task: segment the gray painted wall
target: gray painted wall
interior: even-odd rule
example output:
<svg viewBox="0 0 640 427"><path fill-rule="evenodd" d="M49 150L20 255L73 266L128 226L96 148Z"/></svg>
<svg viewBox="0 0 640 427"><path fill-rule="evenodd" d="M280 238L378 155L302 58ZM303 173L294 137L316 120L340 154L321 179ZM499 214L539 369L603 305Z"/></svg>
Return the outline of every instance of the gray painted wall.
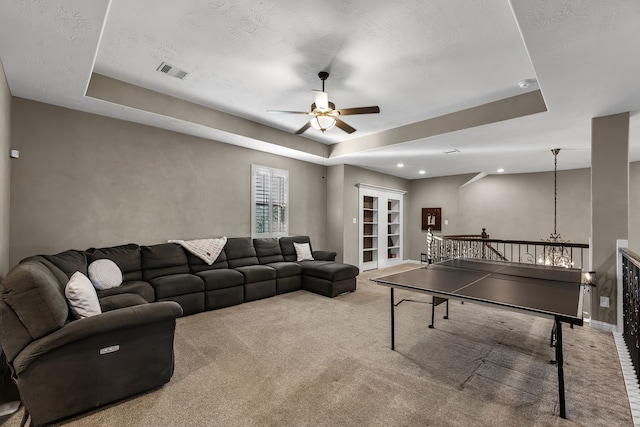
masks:
<svg viewBox="0 0 640 427"><path fill-rule="evenodd" d="M629 112L602 117L593 118L591 122L592 126L591 151L592 155L591 180L591 224L593 269L597 272L596 283L593 294L594 299L597 303L602 297L609 298L608 307L603 307L598 304L592 304L594 319L611 324L617 324L617 250L616 240L621 239L627 240L629 236L629 205L628 201L629 191Z"/></svg>
<svg viewBox="0 0 640 427"><path fill-rule="evenodd" d="M132 123L13 97L12 114L13 146L21 151L21 158L12 164L10 264L14 265L26 256L43 253L54 253L71 248L83 249L127 243L152 244L172 239L186 239L225 236L250 236L250 167L252 163L288 170L290 179L290 234L309 234L316 249L324 249L326 242L326 186L325 167L287 158Z"/></svg>
<svg viewBox="0 0 640 427"><path fill-rule="evenodd" d="M11 97L3 67L0 61L0 278L5 276L8 271L10 263L9 259L10 247L10 163L9 153L11 142Z"/></svg>
<svg viewBox="0 0 640 427"><path fill-rule="evenodd" d="M344 261L344 251L345 227L349 227L345 220L344 207L344 173L345 165L336 165L327 168L327 247L331 250L337 252L336 260L341 262Z"/></svg>
<svg viewBox="0 0 640 427"><path fill-rule="evenodd" d="M640 255L640 162L631 162L629 165L629 217L629 249Z"/></svg>
<svg viewBox="0 0 640 427"><path fill-rule="evenodd" d="M408 212L409 217L408 226L404 228L405 234L409 236L408 240L409 248L405 254L405 258L416 260L420 260L420 254L426 250L426 231L421 230L422 216L422 208L442 208L442 231L433 231L438 235L451 235L467 233L479 234L475 230L465 229L459 217L459 187L475 175L470 175L462 175L423 179L411 181L409 194L411 202ZM445 220L449 222L445 226Z"/></svg>
<svg viewBox="0 0 640 427"><path fill-rule="evenodd" d="M492 238L505 239L539 240L548 238L553 230L553 172L527 174L491 175L461 188L473 175L464 175L417 180L411 181L410 191L411 207L409 214L409 223L412 229L405 228L410 246L407 255L410 259L419 259L420 253L425 251L426 239L425 232L420 230L422 208L442 207L443 231L435 234L480 234L484 227ZM558 171L557 231L564 239L576 243L588 243L590 235L590 169ZM444 225L444 219L449 220L449 225Z"/></svg>

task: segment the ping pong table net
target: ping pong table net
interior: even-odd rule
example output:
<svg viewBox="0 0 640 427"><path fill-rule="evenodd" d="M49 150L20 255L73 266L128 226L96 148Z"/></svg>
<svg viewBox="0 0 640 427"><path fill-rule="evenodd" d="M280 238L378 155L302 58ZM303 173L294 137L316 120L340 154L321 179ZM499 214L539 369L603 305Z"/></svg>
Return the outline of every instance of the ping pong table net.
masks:
<svg viewBox="0 0 640 427"><path fill-rule="evenodd" d="M493 260L486 260L470 258L455 258L427 266L427 268L441 268L458 269L468 271L474 271L485 272L488 274L496 274L547 280L578 283L582 282L582 271L578 269L574 269L536 264L513 263Z"/></svg>

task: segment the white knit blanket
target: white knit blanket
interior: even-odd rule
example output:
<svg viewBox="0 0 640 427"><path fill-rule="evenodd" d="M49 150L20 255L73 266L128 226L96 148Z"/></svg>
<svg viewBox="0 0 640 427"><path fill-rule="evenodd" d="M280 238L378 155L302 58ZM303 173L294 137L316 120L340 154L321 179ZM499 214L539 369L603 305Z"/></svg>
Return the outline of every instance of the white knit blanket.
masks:
<svg viewBox="0 0 640 427"><path fill-rule="evenodd" d="M204 261L209 265L212 265L219 256L227 241L227 237L225 236L221 238L212 239L180 240L168 240L169 243L176 243L181 245L187 250Z"/></svg>

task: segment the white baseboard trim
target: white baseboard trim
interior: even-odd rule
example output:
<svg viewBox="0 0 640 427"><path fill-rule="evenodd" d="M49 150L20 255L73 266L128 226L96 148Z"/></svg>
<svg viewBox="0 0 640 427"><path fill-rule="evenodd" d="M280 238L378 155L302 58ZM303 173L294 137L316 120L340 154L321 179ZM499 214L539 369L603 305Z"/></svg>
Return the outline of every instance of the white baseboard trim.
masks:
<svg viewBox="0 0 640 427"><path fill-rule="evenodd" d="M617 326L614 324L612 324L600 321L594 320L592 319L589 323L592 328L607 332L617 332Z"/></svg>
<svg viewBox="0 0 640 427"><path fill-rule="evenodd" d="M407 259L402 261L405 263L409 263L420 264L420 261L417 260Z"/></svg>
<svg viewBox="0 0 640 427"><path fill-rule="evenodd" d="M618 353L620 363L625 383L634 426L639 427L640 425L640 388L635 370L632 363L630 355L622 334L618 332L612 332Z"/></svg>

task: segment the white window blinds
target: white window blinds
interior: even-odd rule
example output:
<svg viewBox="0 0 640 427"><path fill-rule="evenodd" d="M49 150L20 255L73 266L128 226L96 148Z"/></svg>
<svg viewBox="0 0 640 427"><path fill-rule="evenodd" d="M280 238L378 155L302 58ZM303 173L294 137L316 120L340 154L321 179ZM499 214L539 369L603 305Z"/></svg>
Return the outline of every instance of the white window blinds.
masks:
<svg viewBox="0 0 640 427"><path fill-rule="evenodd" d="M288 235L288 171L270 168L256 165L252 165L252 237L276 237Z"/></svg>

